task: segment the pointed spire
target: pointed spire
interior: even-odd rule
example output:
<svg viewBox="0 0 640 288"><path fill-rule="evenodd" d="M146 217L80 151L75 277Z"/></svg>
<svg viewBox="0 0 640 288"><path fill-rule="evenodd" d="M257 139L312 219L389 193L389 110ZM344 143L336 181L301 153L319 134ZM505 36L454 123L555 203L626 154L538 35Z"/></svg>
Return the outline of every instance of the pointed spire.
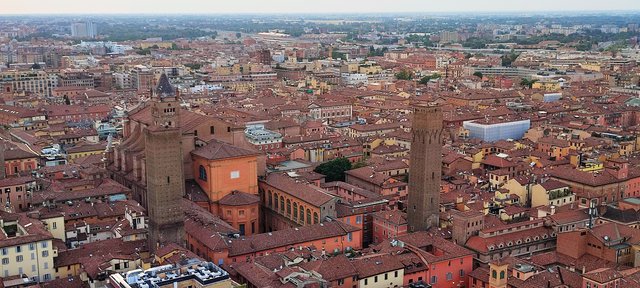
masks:
<svg viewBox="0 0 640 288"><path fill-rule="evenodd" d="M168 78L166 74L163 72L158 82L155 92L156 95L161 98L167 97L171 97L175 96L175 92L173 87L170 83Z"/></svg>

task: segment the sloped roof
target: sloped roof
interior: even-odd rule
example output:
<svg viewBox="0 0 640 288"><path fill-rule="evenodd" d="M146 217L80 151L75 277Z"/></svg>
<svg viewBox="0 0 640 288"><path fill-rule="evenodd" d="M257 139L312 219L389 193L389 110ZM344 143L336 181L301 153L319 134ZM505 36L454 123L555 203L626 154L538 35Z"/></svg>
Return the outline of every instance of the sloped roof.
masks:
<svg viewBox="0 0 640 288"><path fill-rule="evenodd" d="M209 142L205 146L198 148L191 152L194 156L201 157L210 160L215 160L232 158L252 156L261 154L259 152L246 149L242 148L223 142L214 139Z"/></svg>
<svg viewBox="0 0 640 288"><path fill-rule="evenodd" d="M155 92L160 98L171 97L175 96L175 92L173 86L171 85L167 76L167 75L163 72L158 82Z"/></svg>
<svg viewBox="0 0 640 288"><path fill-rule="evenodd" d="M233 191L232 193L228 194L219 200L219 205L230 206L241 206L255 204L259 202L260 200L259 196L239 191Z"/></svg>

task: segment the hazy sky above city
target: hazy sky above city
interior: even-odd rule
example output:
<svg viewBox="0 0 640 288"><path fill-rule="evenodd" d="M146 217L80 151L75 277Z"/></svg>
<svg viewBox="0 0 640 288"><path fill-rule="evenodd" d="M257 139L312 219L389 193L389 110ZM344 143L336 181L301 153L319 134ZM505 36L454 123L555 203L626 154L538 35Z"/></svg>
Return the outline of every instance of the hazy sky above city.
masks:
<svg viewBox="0 0 640 288"><path fill-rule="evenodd" d="M546 11L609 11L614 10L623 11L640 10L640 0L525 0L392 0L236 0L114 0L100 1L78 0L1 0L0 14L91 14L114 13L195 13L199 14L230 13L354 13L387 12L506 12L516 11L521 12Z"/></svg>

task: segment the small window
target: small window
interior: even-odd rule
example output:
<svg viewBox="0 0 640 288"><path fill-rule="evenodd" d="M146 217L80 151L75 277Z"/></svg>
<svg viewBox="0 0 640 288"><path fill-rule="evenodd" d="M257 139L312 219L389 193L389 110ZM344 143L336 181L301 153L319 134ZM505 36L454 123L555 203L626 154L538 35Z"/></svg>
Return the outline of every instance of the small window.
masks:
<svg viewBox="0 0 640 288"><path fill-rule="evenodd" d="M232 171L230 174L230 178L232 179L236 179L240 178L240 171Z"/></svg>
<svg viewBox="0 0 640 288"><path fill-rule="evenodd" d="M199 179L205 181L207 181L207 172L204 166L202 165L200 165L199 168Z"/></svg>

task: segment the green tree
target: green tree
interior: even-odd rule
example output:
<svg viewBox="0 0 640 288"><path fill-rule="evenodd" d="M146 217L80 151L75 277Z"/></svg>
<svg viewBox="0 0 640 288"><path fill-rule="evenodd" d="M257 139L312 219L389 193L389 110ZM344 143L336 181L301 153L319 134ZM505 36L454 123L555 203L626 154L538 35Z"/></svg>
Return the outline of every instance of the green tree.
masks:
<svg viewBox="0 0 640 288"><path fill-rule="evenodd" d="M412 80L414 75L412 74L414 73L408 70L403 70L395 74L396 79L401 80Z"/></svg>
<svg viewBox="0 0 640 288"><path fill-rule="evenodd" d="M484 39L472 37L468 39L462 43L461 42L462 46L467 47L473 49L482 49L486 47L487 41L488 40Z"/></svg>
<svg viewBox="0 0 640 288"><path fill-rule="evenodd" d="M526 87L530 89L532 88L533 84L537 82L539 80L535 79L531 79L523 78L522 79L520 83L521 86Z"/></svg>
<svg viewBox="0 0 640 288"><path fill-rule="evenodd" d="M344 158L338 158L321 164L314 169L315 172L322 174L326 176L326 182L341 181L345 181L345 171L351 170L352 166L351 162L347 159L343 157Z"/></svg>
<svg viewBox="0 0 640 288"><path fill-rule="evenodd" d="M351 169L356 169L361 168L367 166L367 164L365 160L360 160L360 161L353 163Z"/></svg>
<svg viewBox="0 0 640 288"><path fill-rule="evenodd" d="M483 74L481 72L477 71L478 72L475 72L474 71L473 76L475 76L481 79L483 78Z"/></svg>
<svg viewBox="0 0 640 288"><path fill-rule="evenodd" d="M520 54L517 53L512 49L510 53L508 54L503 55L501 58L502 62L502 66L511 66L512 62L514 62Z"/></svg>
<svg viewBox="0 0 640 288"><path fill-rule="evenodd" d="M335 59L340 59L347 60L346 54L340 52L334 51L332 53L332 58Z"/></svg>
<svg viewBox="0 0 640 288"><path fill-rule="evenodd" d="M197 63L186 63L188 64L184 64L184 66L188 67L193 70L197 70L201 68L202 66L201 64Z"/></svg>
<svg viewBox="0 0 640 288"><path fill-rule="evenodd" d="M140 49L135 51L137 54L142 55L147 55L151 54L151 52L149 48L144 48L146 49Z"/></svg>
<svg viewBox="0 0 640 288"><path fill-rule="evenodd" d="M241 38L242 34L239 32L238 32L235 34L236 38L239 38L237 39Z"/></svg>
<svg viewBox="0 0 640 288"><path fill-rule="evenodd" d="M429 81L433 79L437 79L441 78L441 75L438 73L433 73L435 74L428 75L421 78L419 82L421 83L419 84L424 84L424 85L428 84Z"/></svg>

